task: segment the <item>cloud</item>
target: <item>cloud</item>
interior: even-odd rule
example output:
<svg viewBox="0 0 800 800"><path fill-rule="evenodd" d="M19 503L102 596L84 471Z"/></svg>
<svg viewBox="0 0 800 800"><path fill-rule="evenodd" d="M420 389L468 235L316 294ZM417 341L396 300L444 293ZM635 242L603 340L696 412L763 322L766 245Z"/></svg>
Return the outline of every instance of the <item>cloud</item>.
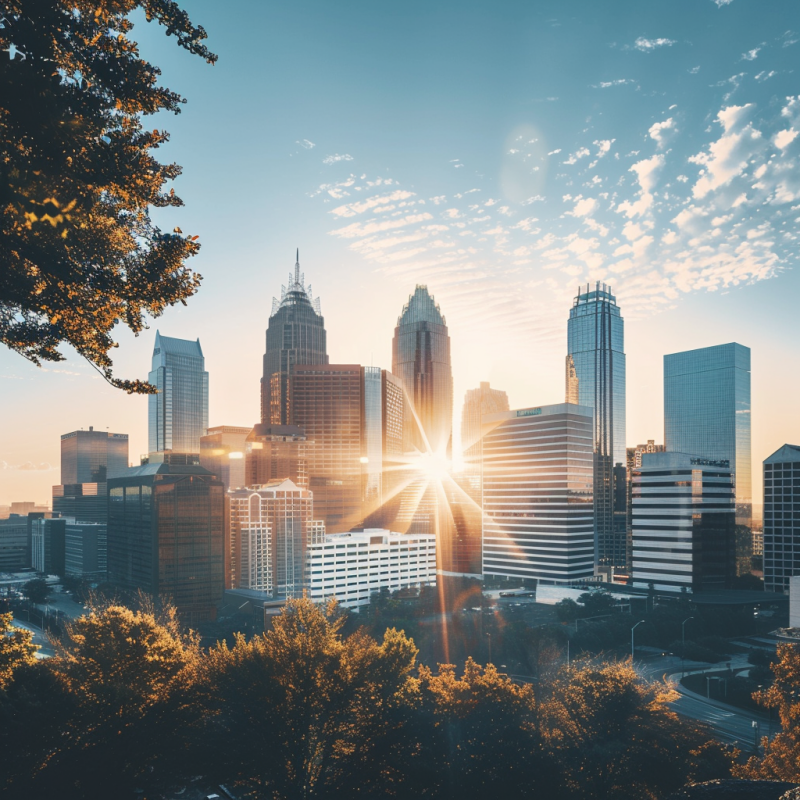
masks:
<svg viewBox="0 0 800 800"><path fill-rule="evenodd" d="M748 51L741 56L740 60L753 61L758 57L758 54L762 47L757 47Z"/></svg>
<svg viewBox="0 0 800 800"><path fill-rule="evenodd" d="M754 76L756 81L762 82L767 80L777 74L777 72L773 70L769 71L762 71L758 73Z"/></svg>
<svg viewBox="0 0 800 800"><path fill-rule="evenodd" d="M676 41L666 38L649 39L642 37L638 37L634 44L634 48L643 52L650 52L660 47L675 45Z"/></svg>
<svg viewBox="0 0 800 800"><path fill-rule="evenodd" d="M653 196L652 191L655 186L657 176L664 165L664 155L656 155L650 158L640 161L631 166L629 170L636 173L640 188L637 199L633 201L623 201L617 208L617 213L623 213L629 218L643 215L653 204Z"/></svg>
<svg viewBox="0 0 800 800"><path fill-rule="evenodd" d="M595 140L593 144L598 147L597 157L600 158L606 155L609 151L612 145L616 139L612 139L608 140Z"/></svg>
<svg viewBox="0 0 800 800"><path fill-rule="evenodd" d="M330 231L330 235L338 236L347 239L361 237L381 231L397 229L415 223L431 219L433 218L431 214L426 212L420 214L410 215L397 219L380 221L380 222L372 220L366 223L359 223L357 222L345 227Z"/></svg>
<svg viewBox="0 0 800 800"><path fill-rule="evenodd" d="M324 158L322 163L329 165L339 162L344 161L350 161L354 160L352 156L348 154L332 154L334 155L329 155Z"/></svg>
<svg viewBox="0 0 800 800"><path fill-rule="evenodd" d="M658 148L660 149L664 146L668 134L666 133L675 130L675 125L674 118L671 117L666 120L653 124L648 131L650 138L656 142Z"/></svg>
<svg viewBox="0 0 800 800"><path fill-rule="evenodd" d="M798 135L799 132L793 128L789 128L778 132L773 138L773 142L775 146L783 150L791 144Z"/></svg>
<svg viewBox="0 0 800 800"><path fill-rule="evenodd" d="M32 471L49 471L55 469L52 465L46 462L42 462L38 464L30 461L27 461L17 465L11 465L4 461L0 461L0 469L7 470Z"/></svg>
<svg viewBox="0 0 800 800"><path fill-rule="evenodd" d="M596 199L592 198L584 198L580 195L575 198L575 205L573 209L569 214L576 217L585 217L590 215L598 208L598 203Z"/></svg>
<svg viewBox="0 0 800 800"><path fill-rule="evenodd" d="M561 163L567 165L574 165L579 160L585 157L590 155L590 150L585 147L580 147L575 153L570 155L569 159Z"/></svg>
<svg viewBox="0 0 800 800"><path fill-rule="evenodd" d="M603 89L617 86L630 85L638 83L634 80L630 79L618 79L610 81L602 82L596 85L592 85L591 88L598 88Z"/></svg>
<svg viewBox="0 0 800 800"><path fill-rule="evenodd" d="M355 202L340 206L331 210L332 214L342 217L352 217L374 208L407 199L416 196L413 192L402 190L397 190L389 194L377 195L360 202Z"/></svg>
<svg viewBox="0 0 800 800"><path fill-rule="evenodd" d="M548 152L547 155L550 156L560 153L562 150L563 149L559 148Z"/></svg>
<svg viewBox="0 0 800 800"><path fill-rule="evenodd" d="M316 144L307 139L297 140L296 143L305 149L309 150L315 148Z"/></svg>
<svg viewBox="0 0 800 800"><path fill-rule="evenodd" d="M730 4L734 1L732 0L712 0L718 8L721 8Z"/></svg>

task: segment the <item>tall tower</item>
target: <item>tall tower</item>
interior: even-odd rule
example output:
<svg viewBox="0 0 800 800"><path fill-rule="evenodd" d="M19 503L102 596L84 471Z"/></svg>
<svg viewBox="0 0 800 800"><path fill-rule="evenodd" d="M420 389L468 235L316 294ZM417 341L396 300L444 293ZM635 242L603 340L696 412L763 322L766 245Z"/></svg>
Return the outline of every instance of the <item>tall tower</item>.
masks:
<svg viewBox="0 0 800 800"><path fill-rule="evenodd" d="M288 286L281 286L281 299L274 298L266 335L266 350L263 360L263 376L261 382L261 423L271 425L291 425L289 382L291 370L294 365L324 365L329 363L326 348L326 332L318 298L313 299L311 286L305 287L304 276L300 271L298 248L294 273L289 275Z"/></svg>
<svg viewBox="0 0 800 800"><path fill-rule="evenodd" d="M148 451L152 453L168 451L175 453L200 454L200 438L208 432L208 374L204 367L204 358L199 340L193 341L162 336L157 330L152 360L152 369L147 380L158 389L158 393L148 397L149 439Z"/></svg>
<svg viewBox="0 0 800 800"><path fill-rule="evenodd" d="M392 373L401 379L413 412L406 415L404 422L404 450L409 451L417 448L422 452L451 452L452 438L453 385L450 355L450 341L445 319L426 286L418 284L398 319L393 341Z"/></svg>
<svg viewBox="0 0 800 800"><path fill-rule="evenodd" d="M589 285L580 289L573 302L568 321L568 388L570 384L570 370L574 366L571 387L577 383L578 404L594 408L594 481L595 555L597 567L626 569L626 529L614 525L613 465L626 463L626 365L624 349L624 323L610 287L597 281L594 291Z"/></svg>
<svg viewBox="0 0 800 800"><path fill-rule="evenodd" d="M508 395L505 391L490 388L489 382L481 382L478 389L467 390L462 411L461 434L461 442L463 457L469 467L479 467L481 455L481 442L483 418L487 415L508 411L509 407Z"/></svg>

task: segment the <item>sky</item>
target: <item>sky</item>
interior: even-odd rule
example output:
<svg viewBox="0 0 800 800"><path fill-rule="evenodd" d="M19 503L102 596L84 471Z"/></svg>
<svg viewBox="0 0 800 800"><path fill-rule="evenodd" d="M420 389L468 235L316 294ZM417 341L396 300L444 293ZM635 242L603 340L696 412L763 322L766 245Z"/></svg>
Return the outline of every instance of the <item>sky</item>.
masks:
<svg viewBox="0 0 800 800"><path fill-rule="evenodd" d="M579 285L600 280L612 286L624 318L627 361L627 445L663 438L663 354L734 341L751 347L754 500L760 502L760 462L785 442L800 443L800 380L797 253L800 230L800 5L794 0L551 1L498 2L292 2L188 0L183 4L220 59L213 67L179 49L163 30L137 16L133 34L146 58L162 68L162 82L188 99L180 115L160 115L145 122L172 134L159 156L184 167L174 186L186 207L155 211L158 224L200 236L201 251L190 263L205 279L189 306L170 309L138 337L118 328L114 362L119 378L147 377L157 328L165 335L200 340L210 375L210 425L251 425L259 420L259 383L269 314L300 248L301 270L321 300L331 362L391 367L391 343L397 318L416 284L427 284L445 314L451 337L457 435L464 392L484 380L508 392L512 408L563 402L567 315ZM0 504L18 500L50 501L51 485L59 483L60 434L90 426L130 435L132 463L147 449L147 400L114 390L67 347L64 362L37 368L10 351L0 351Z"/></svg>

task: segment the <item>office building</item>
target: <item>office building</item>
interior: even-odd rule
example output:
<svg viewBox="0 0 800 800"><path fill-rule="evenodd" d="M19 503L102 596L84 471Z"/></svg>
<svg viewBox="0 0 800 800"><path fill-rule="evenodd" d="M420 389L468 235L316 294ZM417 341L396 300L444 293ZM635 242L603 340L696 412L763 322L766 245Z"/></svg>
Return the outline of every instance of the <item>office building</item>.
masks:
<svg viewBox="0 0 800 800"><path fill-rule="evenodd" d="M632 526L632 578L634 586L648 587L652 584L658 590L665 590L697 592L730 588L735 577L735 547L734 528L735 508L732 470L727 460L719 460L672 452L642 454L642 465L633 471Z"/></svg>
<svg viewBox="0 0 800 800"><path fill-rule="evenodd" d="M34 570L41 573L64 576L65 572L65 540L67 520L62 518L51 518L34 519L30 521L31 531L31 565Z"/></svg>
<svg viewBox="0 0 800 800"><path fill-rule="evenodd" d="M65 574L101 581L105 580L107 571L107 525L95 523L76 523L67 521L65 527Z"/></svg>
<svg viewBox="0 0 800 800"><path fill-rule="evenodd" d="M765 591L789 592L790 580L795 576L800 576L800 446L785 444L763 462L764 492L763 525L763 567Z"/></svg>
<svg viewBox="0 0 800 800"><path fill-rule="evenodd" d="M313 522L313 503L311 493L287 479L260 486L228 491L229 523L229 538L226 556L227 587L234 589L250 589L264 592L275 598L301 597L306 586L306 551L310 541L320 534Z"/></svg>
<svg viewBox="0 0 800 800"><path fill-rule="evenodd" d="M362 367L362 390L363 394L361 428L362 440L360 461L361 465L361 496L363 517L367 517L380 509L382 505L383 487L383 397L383 384L381 367Z"/></svg>
<svg viewBox="0 0 800 800"><path fill-rule="evenodd" d="M615 526L613 469L616 464L625 464L626 398L626 363L624 349L624 322L610 287L598 282L592 291L590 285L580 289L573 302L568 321L567 392L567 401L574 399L576 388L579 404L594 410L594 483L595 559L600 572L625 569L627 553L625 531Z"/></svg>
<svg viewBox="0 0 800 800"><path fill-rule="evenodd" d="M142 591L154 597L167 596L173 601L188 625L216 618L216 606L222 597L224 578L224 488L221 481L201 466L182 466L166 463L151 463L129 469L121 476L109 479L109 502L107 540L107 556L109 579L124 589Z"/></svg>
<svg viewBox="0 0 800 800"><path fill-rule="evenodd" d="M107 481L109 477L123 473L128 468L129 458L128 435L95 430L91 425L88 430L74 431L61 436L61 484L52 487L53 511L62 516L82 521L105 523L107 512Z"/></svg>
<svg viewBox="0 0 800 800"><path fill-rule="evenodd" d="M294 273L290 274L287 286L281 286L281 300L274 298L266 335L266 350L263 359L263 376L261 380L261 423L267 425L291 425L290 375L294 365L327 365L326 332L318 298L313 298L311 284L307 288L300 270L298 250Z"/></svg>
<svg viewBox="0 0 800 800"><path fill-rule="evenodd" d="M574 359L572 355L566 355L565 386L565 402L572 404L578 404L579 400L579 382L575 365Z"/></svg>
<svg viewBox="0 0 800 800"><path fill-rule="evenodd" d="M462 411L461 432L461 442L462 456L467 468L479 473L481 454L481 434L483 419L489 415L509 411L509 404L507 392L491 388L489 382L481 382L479 388L467 390Z"/></svg>
<svg viewBox="0 0 800 800"><path fill-rule="evenodd" d="M200 454L200 437L206 434L208 426L208 404L209 380L199 339L192 341L162 336L157 330L152 360L152 369L148 376L148 382L157 388L157 394L149 395L148 401L149 430L148 447L149 453L164 452Z"/></svg>
<svg viewBox="0 0 800 800"><path fill-rule="evenodd" d="M20 516L26 516L31 513L45 513L51 510L47 505L40 505L30 501L12 501L9 507L9 512L6 518L7 518L13 515Z"/></svg>
<svg viewBox="0 0 800 800"><path fill-rule="evenodd" d="M696 453L710 459L729 461L734 474L736 497L737 524L751 525L752 511L751 450L750 350L742 344L730 343L664 356L664 395L665 447L668 452Z"/></svg>
<svg viewBox="0 0 800 800"><path fill-rule="evenodd" d="M789 608L789 628L800 629L800 574L789 578L789 595L790 599Z"/></svg>
<svg viewBox="0 0 800 800"><path fill-rule="evenodd" d="M392 373L401 379L407 399L413 410L404 420L404 452L416 450L450 455L452 444L453 387L450 352L450 340L445 318L425 285L418 285L403 308L395 329L392 352Z"/></svg>
<svg viewBox="0 0 800 800"><path fill-rule="evenodd" d="M247 485L245 464L248 436L252 433L252 428L232 426L216 426L208 429L208 433L200 438L199 464L221 479L226 489L243 487Z"/></svg>
<svg viewBox="0 0 800 800"><path fill-rule="evenodd" d="M649 440L644 444L640 444L635 446L626 448L626 463L628 478L630 480L633 470L642 467L642 455L648 453L665 452L665 445L661 444L655 444L655 440Z"/></svg>
<svg viewBox="0 0 800 800"><path fill-rule="evenodd" d="M411 587L432 586L436 584L436 540L434 535L406 535L385 530L368 528L362 531L327 535L321 540L309 546L307 559L310 597L314 602L322 602L333 597L345 608L357 610L370 603L373 593L386 589L393 591Z"/></svg>
<svg viewBox="0 0 800 800"><path fill-rule="evenodd" d="M245 453L245 486L250 487L288 479L301 488L308 489L307 458L307 438L300 427L292 425L280 425L256 424L247 438Z"/></svg>
<svg viewBox="0 0 800 800"><path fill-rule="evenodd" d="M11 514L7 519L0 519L0 572L15 572L29 567L31 563L29 540L29 524L27 516Z"/></svg>
<svg viewBox="0 0 800 800"><path fill-rule="evenodd" d="M569 403L515 410L493 415L484 420L483 457L483 574L559 583L592 577L594 569L593 468L593 410Z"/></svg>

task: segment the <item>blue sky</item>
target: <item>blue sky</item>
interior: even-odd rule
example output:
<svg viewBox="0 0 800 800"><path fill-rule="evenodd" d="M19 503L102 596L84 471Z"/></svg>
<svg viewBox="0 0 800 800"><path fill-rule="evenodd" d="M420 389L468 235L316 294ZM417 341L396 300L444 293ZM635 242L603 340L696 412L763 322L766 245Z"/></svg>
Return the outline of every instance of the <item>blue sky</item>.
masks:
<svg viewBox="0 0 800 800"><path fill-rule="evenodd" d="M209 45L221 57L214 68L182 52L153 25L137 24L133 34L148 57L163 69L163 82L188 98L182 115L151 121L173 135L161 154L185 167L174 187L187 207L158 213L160 223L199 235L203 250L192 264L206 280L187 308L172 309L138 339L119 331L118 374L127 377L147 375L156 326L167 335L201 339L211 377L211 425L255 423L264 334L271 306L300 246L302 269L323 304L331 361L391 366L392 328L415 283L428 284L451 326L457 420L465 390L488 378L519 406L561 401L568 310L579 282L602 280L612 285L625 317L628 361L628 444L662 436L662 354L735 340L753 348L753 466L786 441L800 441L796 269L800 206L800 8L797 2L527 2L188 3L186 9L209 33ZM1 355L0 503L16 499L45 500L57 476L59 433L90 425L130 434L132 459L146 449L146 401L112 391L73 355L45 372L4 351Z"/></svg>

